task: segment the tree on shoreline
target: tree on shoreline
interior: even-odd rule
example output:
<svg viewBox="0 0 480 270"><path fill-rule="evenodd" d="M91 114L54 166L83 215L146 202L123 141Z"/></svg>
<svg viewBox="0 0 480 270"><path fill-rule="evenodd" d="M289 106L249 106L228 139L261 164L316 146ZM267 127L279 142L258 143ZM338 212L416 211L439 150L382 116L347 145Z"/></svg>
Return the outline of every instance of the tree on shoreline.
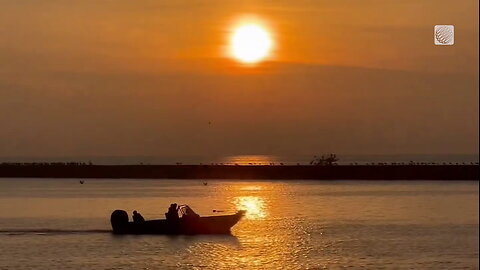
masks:
<svg viewBox="0 0 480 270"><path fill-rule="evenodd" d="M318 156L314 156L314 158L310 163L310 165L327 166L337 165L337 161L339 160L336 155L337 154L331 154L327 155L323 155L319 157Z"/></svg>

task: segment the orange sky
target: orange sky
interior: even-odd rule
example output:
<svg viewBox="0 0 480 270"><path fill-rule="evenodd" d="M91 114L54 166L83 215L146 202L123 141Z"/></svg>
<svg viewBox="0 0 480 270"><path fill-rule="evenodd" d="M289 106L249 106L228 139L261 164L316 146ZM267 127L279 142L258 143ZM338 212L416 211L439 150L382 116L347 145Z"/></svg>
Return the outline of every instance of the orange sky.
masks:
<svg viewBox="0 0 480 270"><path fill-rule="evenodd" d="M314 154L325 152L357 153L478 153L478 1L415 1L411 0L317 1L204 1L70 1L64 0L26 1L0 0L0 127L0 156L159 155L215 153L222 154ZM276 46L269 59L252 67L245 67L225 55L233 24L246 15L262 20L273 37ZM455 24L455 46L433 46L434 24Z"/></svg>

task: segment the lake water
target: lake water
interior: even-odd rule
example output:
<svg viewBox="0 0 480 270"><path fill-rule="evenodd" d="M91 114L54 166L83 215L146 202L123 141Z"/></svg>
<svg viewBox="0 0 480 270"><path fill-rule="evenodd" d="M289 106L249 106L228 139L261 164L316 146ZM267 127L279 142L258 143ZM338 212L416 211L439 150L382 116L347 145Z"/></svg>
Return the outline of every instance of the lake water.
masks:
<svg viewBox="0 0 480 270"><path fill-rule="evenodd" d="M348 267L369 269L382 268L411 269L478 269L479 216L478 211L479 189L478 182L432 182L382 181L374 182L334 181L209 181L206 187L199 180L88 180L82 185L75 179L0 179L0 269L280 269L327 269ZM171 202L188 204L201 215L214 215L213 209L232 213L245 208L249 213L233 228L231 236L115 236L110 233L109 216L114 209L137 210L147 219L162 218Z"/></svg>

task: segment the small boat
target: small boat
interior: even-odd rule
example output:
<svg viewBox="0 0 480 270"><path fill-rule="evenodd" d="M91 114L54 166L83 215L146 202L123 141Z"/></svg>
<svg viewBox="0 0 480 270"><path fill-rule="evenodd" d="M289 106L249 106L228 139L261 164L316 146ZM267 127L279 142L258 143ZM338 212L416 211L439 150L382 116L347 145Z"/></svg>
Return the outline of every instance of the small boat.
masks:
<svg viewBox="0 0 480 270"><path fill-rule="evenodd" d="M178 208L178 210L183 216L177 218L150 220L135 222L130 221L127 212L123 210L116 210L111 213L111 221L112 229L114 234L156 234L177 235L184 234L188 235L203 234L230 234L230 229L245 215L245 211L241 210L236 213L231 215L211 216L201 217L193 212L190 207L183 205ZM166 215L168 218L168 213Z"/></svg>

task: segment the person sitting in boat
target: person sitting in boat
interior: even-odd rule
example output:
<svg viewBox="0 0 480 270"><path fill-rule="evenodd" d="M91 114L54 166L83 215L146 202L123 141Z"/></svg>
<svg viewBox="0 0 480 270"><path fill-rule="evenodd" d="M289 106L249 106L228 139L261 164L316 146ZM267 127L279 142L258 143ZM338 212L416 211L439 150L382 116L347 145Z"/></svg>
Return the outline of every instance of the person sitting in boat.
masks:
<svg viewBox="0 0 480 270"><path fill-rule="evenodd" d="M134 224L135 223L140 223L145 222L145 220L142 215L135 210L133 212L133 216L132 216Z"/></svg>
<svg viewBox="0 0 480 270"><path fill-rule="evenodd" d="M167 213L165 213L166 219L169 220L178 220L179 218L178 212L178 208L176 203L172 203L169 208Z"/></svg>

